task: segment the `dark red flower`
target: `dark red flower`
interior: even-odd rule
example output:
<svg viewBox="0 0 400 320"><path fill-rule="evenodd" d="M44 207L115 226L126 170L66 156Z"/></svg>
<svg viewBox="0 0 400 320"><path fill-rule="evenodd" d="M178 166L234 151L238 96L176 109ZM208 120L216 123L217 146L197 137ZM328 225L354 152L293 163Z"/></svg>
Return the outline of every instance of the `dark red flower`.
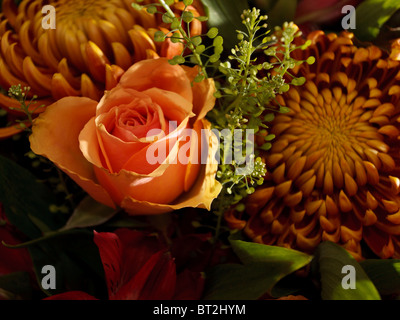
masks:
<svg viewBox="0 0 400 320"><path fill-rule="evenodd" d="M110 300L167 300L176 299L187 300L200 298L203 290L204 279L201 273L187 270L177 274L175 262L166 245L155 236L145 232L135 231L123 228L113 233L104 232L94 233L94 241L98 247L104 270ZM47 300L87 300L96 298L80 291L74 291L48 297Z"/></svg>

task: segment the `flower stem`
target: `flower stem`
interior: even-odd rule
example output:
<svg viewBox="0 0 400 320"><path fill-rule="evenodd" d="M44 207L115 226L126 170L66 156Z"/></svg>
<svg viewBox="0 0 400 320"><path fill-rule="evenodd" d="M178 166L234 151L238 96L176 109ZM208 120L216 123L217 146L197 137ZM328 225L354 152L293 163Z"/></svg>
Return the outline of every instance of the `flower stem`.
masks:
<svg viewBox="0 0 400 320"><path fill-rule="evenodd" d="M195 46L192 42L190 38L180 23L177 29L181 34L186 43L187 48L192 52L194 57L195 57L197 63L201 70L201 71L205 77L206 78L208 78L204 65L200 56L196 51L196 47ZM160 3L166 11L171 17L175 17L175 15L168 4L163 0L159 0Z"/></svg>

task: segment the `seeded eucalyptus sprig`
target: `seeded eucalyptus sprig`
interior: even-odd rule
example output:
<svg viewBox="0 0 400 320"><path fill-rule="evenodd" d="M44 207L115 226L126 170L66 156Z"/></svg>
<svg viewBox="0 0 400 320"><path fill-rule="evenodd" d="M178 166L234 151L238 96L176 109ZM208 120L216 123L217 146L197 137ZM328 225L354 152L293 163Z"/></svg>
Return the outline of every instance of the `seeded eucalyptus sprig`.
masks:
<svg viewBox="0 0 400 320"><path fill-rule="evenodd" d="M212 73L216 82L216 106L206 115L219 135L220 146L217 178L223 186L221 193L213 203L213 210L218 218L215 239L219 236L223 215L226 210L234 205L237 211L245 210L241 200L255 191L255 186L263 184L267 168L260 154L271 148L275 135L268 133L268 123L273 121L276 113L286 113L290 109L279 105L276 96L290 90L290 85L298 86L305 84L305 78L293 76L289 71L304 62L311 64L315 61L312 56L304 61L298 61L291 57L294 50L304 50L310 43L299 46L294 45L295 38L302 35L294 23L286 23L281 27L275 27L271 33L266 23L267 16L262 16L259 9L245 10L241 17L246 31L237 31L238 44L231 49L227 61L220 61L223 50L223 38L218 33L218 29L212 26L205 35L190 37L190 22L194 19L205 21L206 17L195 17L187 12L187 7L192 4L192 0L183 0L185 8L180 18L175 17L170 7L175 1L160 0L157 4L147 5L147 10L152 13L161 13L165 23L170 23L170 31L167 35L160 31L155 34L155 40L162 41L169 38L173 43L181 42L184 46L182 53L170 60L170 64L181 64L189 62L199 66L200 71L195 81L200 81ZM241 153L241 159L247 161L228 161L235 152ZM253 132L255 139L247 135L248 130ZM251 162L250 170L241 170ZM166 12L158 12L157 7L162 7ZM233 150L226 150L226 145L233 146ZM207 38L208 47L203 42L203 38ZM238 131L242 136L238 140ZM254 152L248 154L249 149ZM186 28L182 27L187 22ZM187 51L191 52L184 56Z"/></svg>
<svg viewBox="0 0 400 320"><path fill-rule="evenodd" d="M183 49L181 54L176 56L169 60L170 64L174 65L179 64L190 63L199 66L199 73L193 81L200 82L204 79L209 77L207 70L214 64L218 65L223 49L223 38L219 36L217 28L210 28L206 34L198 35L191 35L190 28L190 23L195 19L203 22L209 19L205 16L194 16L188 7L193 4L193 0L182 0L184 7L183 11L180 17L176 17L171 7L175 2L174 0L158 0L158 2L144 5L139 5L144 0L136 0L136 3L132 3L132 6L137 9L141 9L146 8L147 12L154 14L161 14L163 22L169 25L170 31L166 34L161 31L154 32L154 40L160 42L164 41L168 39L173 43L183 43ZM207 44L205 44L204 38L208 38ZM158 8L163 9L163 11L159 11Z"/></svg>
<svg viewBox="0 0 400 320"><path fill-rule="evenodd" d="M215 204L221 214L229 207L240 202L243 198L255 191L255 186L262 184L266 169L264 162L260 156L260 152L269 150L275 137L273 134L268 134L268 127L267 123L273 121L276 113L285 113L290 110L276 102L276 96L289 90L290 85L302 85L305 81L304 77L296 78L290 74L290 70L305 61L298 61L292 58L291 53L298 49L305 49L307 45L300 47L293 44L294 39L302 34L293 23L286 23L282 27L277 27L270 36L266 23L267 17L260 15L260 10L254 9L244 11L241 17L247 31L236 31L239 43L232 49L227 61L220 64L219 70L224 76L225 81L221 82L216 93L218 105L207 115L216 129L223 130L228 127L234 135L235 130L253 130L257 141L264 140L261 145L254 143L254 155L243 155L254 159L253 171L244 175L237 174L238 164L221 164L217 173L217 177L224 187ZM224 154L224 136L220 136L221 153ZM243 210L244 206L238 203L236 210ZM243 152L248 141L243 137ZM306 62L313 63L313 58L308 58ZM292 79L287 84L287 78Z"/></svg>

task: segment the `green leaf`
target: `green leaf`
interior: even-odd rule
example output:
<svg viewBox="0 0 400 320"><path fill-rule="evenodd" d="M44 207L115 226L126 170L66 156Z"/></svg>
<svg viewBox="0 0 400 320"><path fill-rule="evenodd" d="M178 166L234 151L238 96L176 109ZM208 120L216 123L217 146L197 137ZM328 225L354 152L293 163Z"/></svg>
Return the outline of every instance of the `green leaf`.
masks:
<svg viewBox="0 0 400 320"><path fill-rule="evenodd" d="M44 265L53 265L56 271L56 289L42 290L48 295L76 290L83 291L96 296L97 298L106 297L107 295L104 277L104 272L98 249L93 240L93 233L83 229L77 229L69 233L60 233L56 236L28 247L33 263L39 285L43 276L41 272Z"/></svg>
<svg viewBox="0 0 400 320"><path fill-rule="evenodd" d="M257 299L268 293L270 294L275 284L286 276L310 263L312 256L293 250L285 248L254 243L231 239L232 248L243 264L231 264L219 265L207 273L206 282L206 291L205 298L210 300L219 299L236 300L234 299L249 300Z"/></svg>
<svg viewBox="0 0 400 320"><path fill-rule="evenodd" d="M65 230L65 229L80 228L96 226L100 225L106 222L114 216L117 212L117 210L106 206L96 201L88 195L80 203L76 208L70 218L62 229Z"/></svg>
<svg viewBox="0 0 400 320"><path fill-rule="evenodd" d="M371 41L377 37L379 33L381 28L389 19L396 11L400 9L400 2L397 0L366 0L359 5L356 9L356 14L357 22L356 28L354 31L355 35L362 41Z"/></svg>
<svg viewBox="0 0 400 320"><path fill-rule="evenodd" d="M282 268L280 272L286 275L306 265L311 262L312 256L298 251L276 246L272 246L239 240L231 240L232 249L240 259L242 263L246 264L258 262L266 263L267 267L278 266ZM283 278L281 275L279 278Z"/></svg>
<svg viewBox="0 0 400 320"><path fill-rule="evenodd" d="M274 282L270 275L271 270L266 268L264 263L256 263L243 266L245 265L235 264L224 264L216 266L211 271L206 274L206 283L204 300L256 300L266 293L271 286L273 286Z"/></svg>
<svg viewBox="0 0 400 320"><path fill-rule="evenodd" d="M400 294L400 260L395 260L370 259L359 262L360 264L377 289L381 295L387 295Z"/></svg>
<svg viewBox="0 0 400 320"><path fill-rule="evenodd" d="M205 11L208 17L208 24L210 27L214 27L218 28L219 34L223 37L225 45L229 48L232 48L237 42L237 34L235 30L244 30L243 23L242 25L240 16L244 10L249 9L248 4L246 0L236 0L233 6L232 0L201 0L205 8Z"/></svg>
<svg viewBox="0 0 400 320"><path fill-rule="evenodd" d="M3 295L6 295L7 299L14 300L19 299L30 300L32 295L32 290L29 273L25 272L16 272L0 276L0 289Z"/></svg>
<svg viewBox="0 0 400 320"><path fill-rule="evenodd" d="M323 300L380 300L380 296L376 288L363 269L357 261L342 247L332 242L327 241L321 243L317 248L314 261L312 265L314 271L320 275L321 283L321 296ZM342 282L349 272L342 272L344 266L349 266L354 267L355 273L355 289L350 288L346 289L342 286Z"/></svg>
<svg viewBox="0 0 400 320"><path fill-rule="evenodd" d="M54 194L42 183L38 182L35 176L29 171L7 158L0 156L0 201L3 205L7 217L11 223L27 236L32 239L42 236L42 231L49 230L55 230L61 227L65 223L64 217L50 212L50 205L57 203Z"/></svg>

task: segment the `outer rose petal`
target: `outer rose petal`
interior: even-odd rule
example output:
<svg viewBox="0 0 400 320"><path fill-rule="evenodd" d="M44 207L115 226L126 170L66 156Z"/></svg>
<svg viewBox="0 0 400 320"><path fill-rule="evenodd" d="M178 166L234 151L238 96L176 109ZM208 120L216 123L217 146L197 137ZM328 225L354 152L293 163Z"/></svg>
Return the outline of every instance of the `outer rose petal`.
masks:
<svg viewBox="0 0 400 320"><path fill-rule="evenodd" d="M194 82L194 78L198 75L198 68L196 67L191 68L186 66L182 66L191 82L193 83L193 113L196 114L195 120L203 119L210 110L212 110L215 105L215 99L214 94L216 90L215 87L215 83L213 79L207 79L200 82Z"/></svg>
<svg viewBox="0 0 400 320"><path fill-rule="evenodd" d="M96 175L101 184L107 189L115 202L120 203L124 197L128 195L139 200L148 200L149 198L158 203L170 203L184 192L184 185L186 170L186 165L180 163L177 159L176 163L168 165L162 175L156 176L145 176L124 170L123 170L116 174L111 174L106 170L95 168ZM174 148L171 153L175 153ZM178 144L175 144L177 150ZM157 189L157 193L153 191Z"/></svg>
<svg viewBox="0 0 400 320"><path fill-rule="evenodd" d="M66 97L59 100L47 108L45 112L35 119L32 130L33 132L30 138L30 142L32 151L39 155L45 156L65 172L79 185L86 191L96 200L115 209L115 205L108 193L96 181L92 165L86 160L80 150L78 137L82 129L89 120L94 116L97 104L97 102L88 98L78 97Z"/></svg>
<svg viewBox="0 0 400 320"><path fill-rule="evenodd" d="M120 205L127 212L132 215L145 214L160 214L187 207L196 207L210 210L212 201L216 198L222 189L222 185L214 178L217 171L218 165L217 161L215 159L215 154L219 148L217 138L211 130L211 124L206 120L202 119L203 127L209 135L207 138L209 145L207 163L202 165L199 175L195 183L189 191L170 204L160 204L136 200L130 197L125 197Z"/></svg>
<svg viewBox="0 0 400 320"><path fill-rule="evenodd" d="M131 88L140 91L152 88L159 88L167 91L171 91L179 94L190 102L193 102L193 97L191 83L183 69L179 66L173 66L169 64L168 59L164 58L155 59L143 60L136 63L124 73L120 80L120 85L126 88Z"/></svg>

